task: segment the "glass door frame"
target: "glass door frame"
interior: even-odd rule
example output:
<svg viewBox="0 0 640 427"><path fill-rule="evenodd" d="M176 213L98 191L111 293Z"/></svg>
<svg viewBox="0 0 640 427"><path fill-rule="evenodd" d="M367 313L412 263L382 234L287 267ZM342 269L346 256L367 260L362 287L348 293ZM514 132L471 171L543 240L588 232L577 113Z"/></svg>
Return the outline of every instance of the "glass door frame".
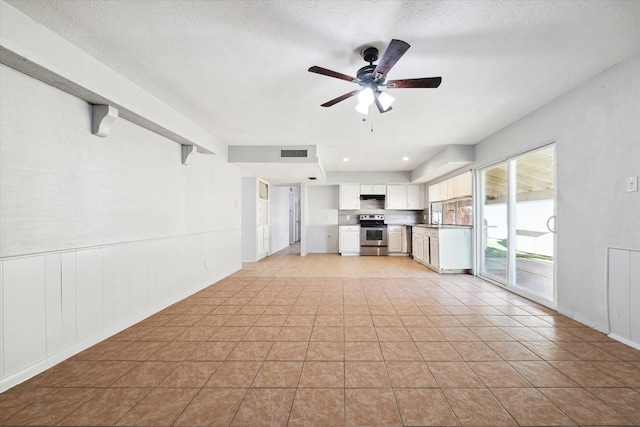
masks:
<svg viewBox="0 0 640 427"><path fill-rule="evenodd" d="M474 274L479 277L535 302L552 309L557 309L557 160L557 151L555 141L551 142L538 147L476 168L473 176L474 180L475 200L474 231L475 241ZM553 195L554 201L553 214L554 218L553 245L554 256L553 269L553 301L549 301L516 286L516 217L515 213L516 205L514 198L516 194L516 178L517 168L512 166L517 160L530 154L550 148L554 148L554 178ZM485 188L483 178L483 172L501 165L506 165L508 177L507 212L508 235L507 260L507 284L483 273L485 252L483 245L485 232L483 223L484 219L484 212Z"/></svg>

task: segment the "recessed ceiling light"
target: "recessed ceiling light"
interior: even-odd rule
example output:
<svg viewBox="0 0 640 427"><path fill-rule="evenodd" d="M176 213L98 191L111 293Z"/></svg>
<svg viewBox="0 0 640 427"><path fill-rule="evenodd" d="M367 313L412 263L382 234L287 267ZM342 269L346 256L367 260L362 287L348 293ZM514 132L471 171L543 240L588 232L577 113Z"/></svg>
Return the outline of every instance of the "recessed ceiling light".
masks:
<svg viewBox="0 0 640 427"><path fill-rule="evenodd" d="M406 156L401 159L404 161L408 161L409 159L410 158Z"/></svg>
<svg viewBox="0 0 640 427"><path fill-rule="evenodd" d="M344 157L342 160L344 161L342 162L348 162L349 160L349 158L348 157Z"/></svg>

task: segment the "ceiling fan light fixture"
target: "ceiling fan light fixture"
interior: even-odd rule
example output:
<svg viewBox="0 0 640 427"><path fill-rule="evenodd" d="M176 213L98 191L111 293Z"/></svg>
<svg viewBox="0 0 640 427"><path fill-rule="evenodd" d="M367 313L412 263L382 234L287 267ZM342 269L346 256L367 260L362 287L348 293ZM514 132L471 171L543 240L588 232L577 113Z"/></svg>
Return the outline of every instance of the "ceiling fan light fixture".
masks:
<svg viewBox="0 0 640 427"><path fill-rule="evenodd" d="M374 100L374 93L371 87L365 87L359 92L357 97L359 102L355 108L359 113L367 115L369 111L369 107L373 104Z"/></svg>
<svg viewBox="0 0 640 427"><path fill-rule="evenodd" d="M371 87L366 87L360 91L358 95L358 99L359 103L364 104L368 105L367 106L371 105L374 101L374 93Z"/></svg>
<svg viewBox="0 0 640 427"><path fill-rule="evenodd" d="M384 92L379 92L378 95L378 100L382 106L385 111L389 109L394 101L395 101L395 98L391 96Z"/></svg>
<svg viewBox="0 0 640 427"><path fill-rule="evenodd" d="M361 102L355 107L355 110L364 115L367 115L369 111L369 108L371 104L368 104Z"/></svg>

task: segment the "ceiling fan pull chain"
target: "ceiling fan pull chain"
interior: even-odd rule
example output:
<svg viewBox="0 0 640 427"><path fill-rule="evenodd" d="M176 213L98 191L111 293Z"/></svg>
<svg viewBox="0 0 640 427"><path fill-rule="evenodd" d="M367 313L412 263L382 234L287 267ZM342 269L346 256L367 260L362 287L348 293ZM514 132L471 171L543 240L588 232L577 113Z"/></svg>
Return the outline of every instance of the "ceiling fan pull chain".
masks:
<svg viewBox="0 0 640 427"><path fill-rule="evenodd" d="M372 134L374 130L373 127L373 114L371 114L373 104L369 106L369 110L370 124L370 132L372 132Z"/></svg>

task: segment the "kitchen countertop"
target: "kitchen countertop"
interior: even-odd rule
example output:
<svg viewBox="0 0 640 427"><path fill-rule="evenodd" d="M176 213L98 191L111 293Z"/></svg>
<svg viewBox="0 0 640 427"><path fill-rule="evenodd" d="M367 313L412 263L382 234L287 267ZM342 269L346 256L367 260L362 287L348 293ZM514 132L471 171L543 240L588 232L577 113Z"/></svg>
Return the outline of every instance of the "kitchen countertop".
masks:
<svg viewBox="0 0 640 427"><path fill-rule="evenodd" d="M448 228L473 228L469 225L446 225L448 224L443 225L439 224L415 224L417 223L409 224L398 224L388 223L387 226L406 226L426 228L441 228L439 229ZM357 223L355 224L337 224L340 226L361 226Z"/></svg>
<svg viewBox="0 0 640 427"><path fill-rule="evenodd" d="M429 224L415 224L411 225L414 227L431 228L472 228L472 226L468 225L455 225Z"/></svg>

